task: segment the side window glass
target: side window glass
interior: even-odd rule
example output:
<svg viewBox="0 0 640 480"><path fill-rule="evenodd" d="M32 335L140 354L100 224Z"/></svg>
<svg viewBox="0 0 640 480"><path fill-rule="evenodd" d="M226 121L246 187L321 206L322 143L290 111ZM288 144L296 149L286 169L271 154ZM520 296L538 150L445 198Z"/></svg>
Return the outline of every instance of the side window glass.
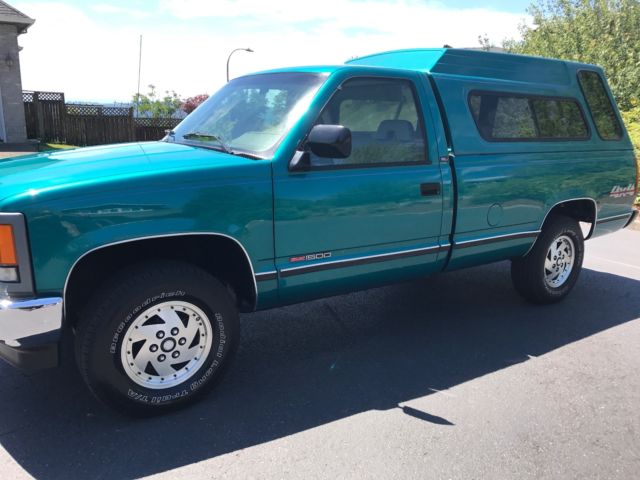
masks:
<svg viewBox="0 0 640 480"><path fill-rule="evenodd" d="M578 78L598 133L603 140L619 140L622 136L622 129L615 112L615 109L605 89L602 79L598 73L593 71L579 71Z"/></svg>
<svg viewBox="0 0 640 480"><path fill-rule="evenodd" d="M325 107L316 124L340 124L350 129L352 136L352 151L349 157L342 159L321 158L311 153L311 167L348 166L426 162L426 144L416 98L411 83L403 80L364 78L346 81Z"/></svg>
<svg viewBox="0 0 640 480"><path fill-rule="evenodd" d="M578 104L573 101L563 100L534 99L531 103L536 119L539 130L539 134L541 138L584 138L588 137L588 129L585 122Z"/></svg>
<svg viewBox="0 0 640 480"><path fill-rule="evenodd" d="M589 131L579 105L575 100L562 98L552 98L491 92L472 93L469 98L469 107L481 136L487 140L500 141L508 141L519 140L524 141L547 140L583 140L589 138Z"/></svg>
<svg viewBox="0 0 640 480"><path fill-rule="evenodd" d="M502 138L506 139L517 138L531 138L536 136L536 129L532 113L527 99L514 97L499 97L496 108L495 119L492 135L495 138Z"/></svg>

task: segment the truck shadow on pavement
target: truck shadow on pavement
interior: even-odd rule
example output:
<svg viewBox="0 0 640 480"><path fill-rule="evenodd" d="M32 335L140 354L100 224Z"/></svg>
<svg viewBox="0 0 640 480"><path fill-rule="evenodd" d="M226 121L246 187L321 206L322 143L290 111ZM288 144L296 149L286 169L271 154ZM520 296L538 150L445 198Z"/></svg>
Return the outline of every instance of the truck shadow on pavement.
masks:
<svg viewBox="0 0 640 480"><path fill-rule="evenodd" d="M542 307L529 305L517 296L510 284L507 262L334 298L243 316L243 338L237 361L217 390L194 407L156 419L130 420L101 408L89 395L73 365L28 376L1 365L0 443L20 466L37 478L132 478L162 472L284 437L369 410L396 408L402 403L511 366L640 317L640 281L585 269L574 292L561 304ZM438 428L456 428L454 419L445 419L409 408L404 412Z"/></svg>

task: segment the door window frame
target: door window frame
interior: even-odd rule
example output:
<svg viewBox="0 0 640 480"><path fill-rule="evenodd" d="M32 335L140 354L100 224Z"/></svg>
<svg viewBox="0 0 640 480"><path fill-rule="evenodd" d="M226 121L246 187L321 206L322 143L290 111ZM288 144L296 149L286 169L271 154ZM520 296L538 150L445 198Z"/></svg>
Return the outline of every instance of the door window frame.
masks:
<svg viewBox="0 0 640 480"><path fill-rule="evenodd" d="M333 165L310 165L309 172L314 171L340 170L366 168L377 168L407 166L422 166L432 164L429 153L429 141L426 126L426 119L416 84L414 80L406 77L381 76L371 75L358 75L344 79L335 89L335 90L323 105L310 127L299 144L298 150L304 149L309 133L334 98L342 89L345 83L355 80L390 80L398 82L404 82L408 84L414 97L418 119L418 124L415 131L421 130L424 141L424 160L419 161L363 163L361 164L356 163Z"/></svg>

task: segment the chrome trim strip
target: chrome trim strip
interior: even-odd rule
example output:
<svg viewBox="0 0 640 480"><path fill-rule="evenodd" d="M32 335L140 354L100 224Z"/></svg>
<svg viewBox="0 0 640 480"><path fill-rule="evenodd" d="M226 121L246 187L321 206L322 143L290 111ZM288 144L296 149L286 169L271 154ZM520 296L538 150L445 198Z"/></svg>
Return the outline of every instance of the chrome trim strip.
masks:
<svg viewBox="0 0 640 480"><path fill-rule="evenodd" d="M113 246L122 244L151 239L175 237L194 236L194 235L201 236L214 236L226 238L235 242L242 250L250 267L254 290L254 304L252 310L256 309L258 297L258 291L255 273L252 263L247 251L239 240L225 234L209 232L181 232L183 233L163 234L132 238L110 243L96 247L82 254L73 264L67 275L64 286L63 293L63 298L66 299L67 290L70 277L77 264L86 256L96 251ZM66 301L64 304L64 313L66 317Z"/></svg>
<svg viewBox="0 0 640 480"><path fill-rule="evenodd" d="M513 240L522 238L537 237L541 233L540 229L535 231L516 232L518 233L500 235L478 239L471 240L467 240L460 242L454 242L454 248L465 248L482 245L495 242Z"/></svg>
<svg viewBox="0 0 640 480"><path fill-rule="evenodd" d="M296 267L285 268L280 270L280 276L285 277L335 268L341 268L379 262L401 258L437 253L441 251L447 250L451 247L446 243L445 245L413 249L359 257L348 259L337 260L322 262Z"/></svg>
<svg viewBox="0 0 640 480"><path fill-rule="evenodd" d="M624 219L628 219L633 213L634 212L629 212L629 213L607 217L601 219L596 222L599 223L599 224L617 220Z"/></svg>
<svg viewBox="0 0 640 480"><path fill-rule="evenodd" d="M47 333L60 330L62 323L63 299L58 297L27 299L21 300L6 298L0 299L0 340L10 347L21 347L20 340Z"/></svg>
<svg viewBox="0 0 640 480"><path fill-rule="evenodd" d="M276 271L267 271L269 272L265 272L257 273L255 276L256 281L265 281L270 280L277 279L277 276L278 272Z"/></svg>

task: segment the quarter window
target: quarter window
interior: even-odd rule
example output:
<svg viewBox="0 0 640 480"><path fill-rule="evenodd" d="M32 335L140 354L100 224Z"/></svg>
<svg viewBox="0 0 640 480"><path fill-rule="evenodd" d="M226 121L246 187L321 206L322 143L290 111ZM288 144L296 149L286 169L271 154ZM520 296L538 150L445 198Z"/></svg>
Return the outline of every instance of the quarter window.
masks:
<svg viewBox="0 0 640 480"><path fill-rule="evenodd" d="M583 140L589 138L589 132L580 107L575 100L564 98L555 98L508 94L493 92L473 92L469 97L469 106L479 131L483 138L496 141L557 140Z"/></svg>
<svg viewBox="0 0 640 480"><path fill-rule="evenodd" d="M619 122L613 105L606 91L601 77L597 72L591 71L579 71L578 78L598 133L603 140L619 140L622 136L622 128Z"/></svg>
<svg viewBox="0 0 640 480"><path fill-rule="evenodd" d="M352 136L352 152L349 157L342 159L328 159L311 155L311 165L315 167L346 166L367 166L404 163L416 163L426 161L426 144L415 94L411 83L405 80L365 78L346 81L325 107L316 124L340 124L350 129Z"/></svg>

